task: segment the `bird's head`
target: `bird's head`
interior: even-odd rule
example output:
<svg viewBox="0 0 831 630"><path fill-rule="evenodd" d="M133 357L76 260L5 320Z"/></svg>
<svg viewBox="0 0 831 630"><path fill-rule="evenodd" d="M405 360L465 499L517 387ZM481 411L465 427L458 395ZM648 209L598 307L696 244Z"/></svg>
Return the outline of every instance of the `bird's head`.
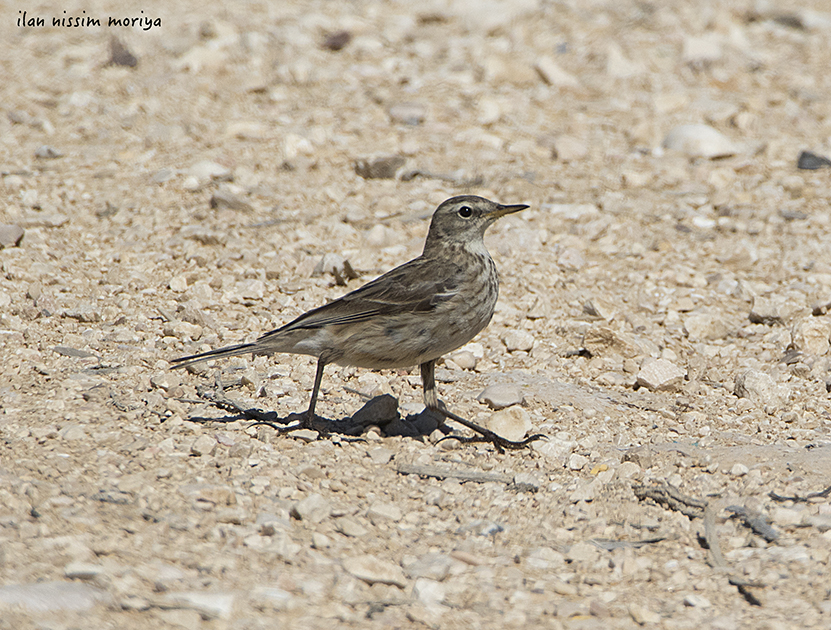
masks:
<svg viewBox="0 0 831 630"><path fill-rule="evenodd" d="M425 245L425 254L431 249L452 243L460 243L475 246L481 244L484 234L488 227L500 217L523 210L529 206L524 204L512 205L502 205L481 197L470 195L464 195L451 198L441 203L433 214Z"/></svg>

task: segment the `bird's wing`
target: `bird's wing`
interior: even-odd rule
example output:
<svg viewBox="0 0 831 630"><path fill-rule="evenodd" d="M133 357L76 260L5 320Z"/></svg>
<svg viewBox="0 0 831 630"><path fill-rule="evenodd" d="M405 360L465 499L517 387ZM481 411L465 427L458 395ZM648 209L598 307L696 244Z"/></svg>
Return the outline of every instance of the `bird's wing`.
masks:
<svg viewBox="0 0 831 630"><path fill-rule="evenodd" d="M452 261L441 261L419 257L396 268L350 293L332 302L304 314L281 328L264 335L261 340L280 333L298 329L315 329L330 325L339 325L362 321L375 316L411 312L429 312L438 305L456 295L460 284L461 267Z"/></svg>

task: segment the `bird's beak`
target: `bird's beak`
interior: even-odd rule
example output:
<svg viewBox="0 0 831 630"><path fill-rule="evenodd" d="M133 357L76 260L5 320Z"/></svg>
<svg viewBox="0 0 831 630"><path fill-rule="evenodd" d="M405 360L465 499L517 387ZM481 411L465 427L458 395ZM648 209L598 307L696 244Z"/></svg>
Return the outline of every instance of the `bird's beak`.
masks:
<svg viewBox="0 0 831 630"><path fill-rule="evenodd" d="M518 204L514 205L499 205L496 209L492 211L491 215L495 220L503 216L521 211L529 207L528 205L522 204Z"/></svg>

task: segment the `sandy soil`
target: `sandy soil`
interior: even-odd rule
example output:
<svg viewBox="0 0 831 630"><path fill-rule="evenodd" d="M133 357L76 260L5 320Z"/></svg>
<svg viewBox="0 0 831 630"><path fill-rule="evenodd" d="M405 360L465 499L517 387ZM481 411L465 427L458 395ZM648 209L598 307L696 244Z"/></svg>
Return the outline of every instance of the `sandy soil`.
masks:
<svg viewBox="0 0 831 630"><path fill-rule="evenodd" d="M831 169L797 169L801 151L831 156L831 6L801 0L785 12L766 2L472 2L296 2L164 3L151 0L127 9L112 2L27 6L27 19L44 17L45 26L17 27L17 7L0 7L0 190L0 361L0 628L528 628L831 628L831 498L822 492L831 482L831 315ZM198 400L222 381L226 396L281 423L307 406L315 367L310 357L238 358L193 373L169 371L171 358L251 339L419 254L435 205L462 192L532 207L493 226L486 240L503 277L495 320L471 345L439 366L440 396L454 411L484 424L495 412L477 397L487 386L506 385L515 415L549 438L526 450L499 454L489 445L441 441L422 409L418 372L328 368L317 412L332 421L330 438L290 437ZM51 27L64 15L99 18L102 26ZM109 16L148 18L134 27L106 26ZM344 259L361 275L341 286Z"/></svg>

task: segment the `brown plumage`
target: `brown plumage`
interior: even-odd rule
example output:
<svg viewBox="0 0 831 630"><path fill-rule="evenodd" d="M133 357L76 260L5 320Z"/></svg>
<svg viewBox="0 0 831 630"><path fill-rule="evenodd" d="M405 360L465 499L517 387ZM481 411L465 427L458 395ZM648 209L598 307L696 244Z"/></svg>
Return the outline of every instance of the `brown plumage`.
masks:
<svg viewBox="0 0 831 630"><path fill-rule="evenodd" d="M434 212L422 255L392 270L341 298L306 313L280 328L265 334L254 342L230 346L173 360L176 369L206 360L247 354L266 355L277 353L307 354L318 358L317 371L309 408L301 425L311 427L324 367L329 363L379 369L420 365L426 406L485 434L489 432L444 410L437 398L434 376L435 360L468 342L487 326L493 314L498 295L498 272L483 242L486 229L500 217L525 209L528 205L501 205L481 197L466 195L445 200ZM512 443L499 438L501 446L523 446L526 442Z"/></svg>

